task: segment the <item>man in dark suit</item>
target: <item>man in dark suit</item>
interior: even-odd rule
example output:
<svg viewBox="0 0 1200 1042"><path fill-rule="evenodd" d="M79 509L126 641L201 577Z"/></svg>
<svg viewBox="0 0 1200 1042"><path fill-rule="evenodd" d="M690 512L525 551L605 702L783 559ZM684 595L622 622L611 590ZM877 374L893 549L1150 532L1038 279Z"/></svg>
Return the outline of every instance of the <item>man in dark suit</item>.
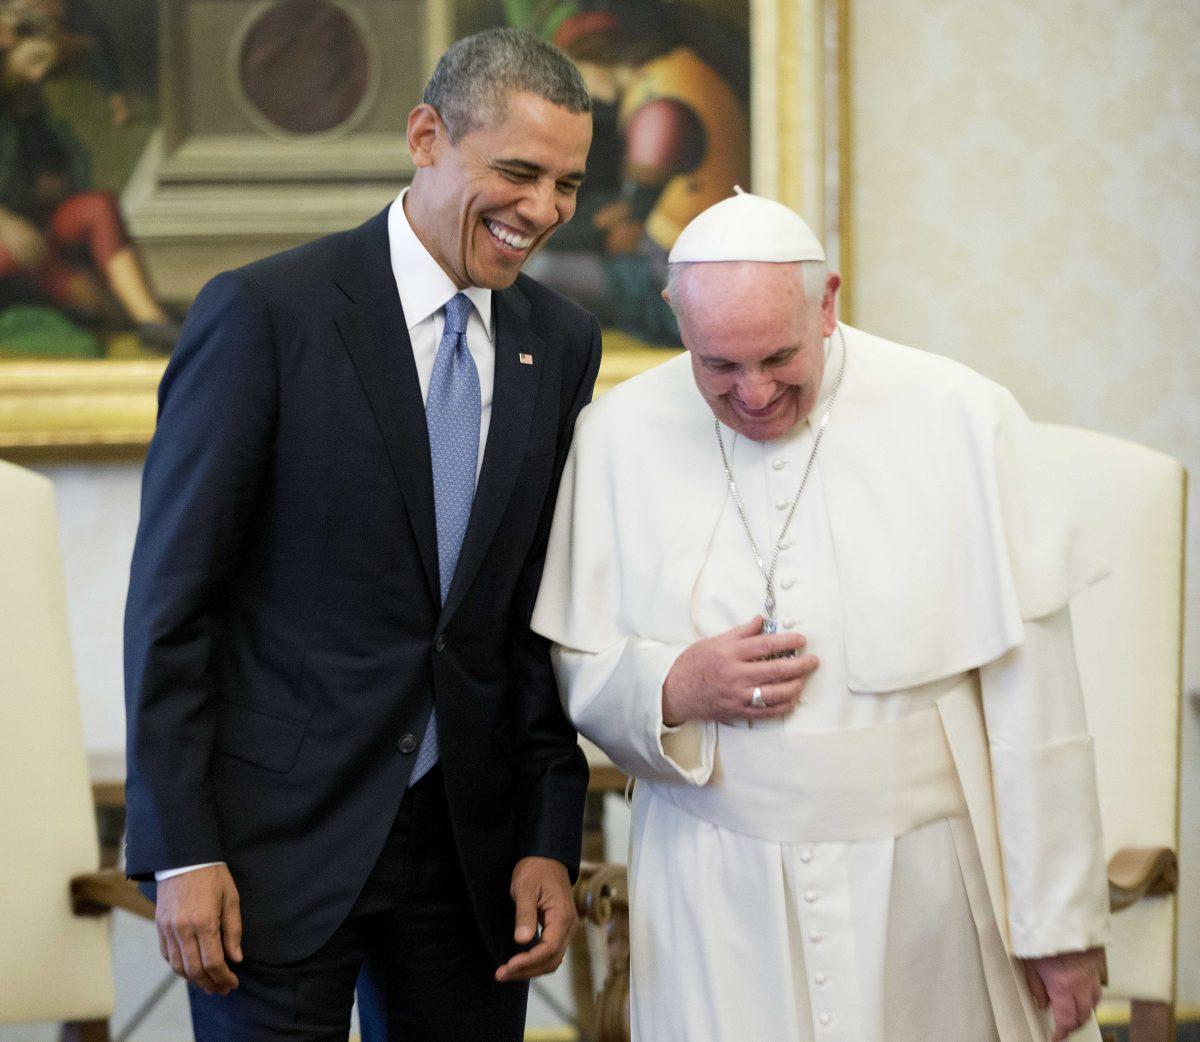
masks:
<svg viewBox="0 0 1200 1042"><path fill-rule="evenodd" d="M156 883L162 954L188 982L198 1040L346 1039L355 981L364 963L394 1039L520 1039L529 978L557 967L576 924L569 887L579 859L586 767L557 698L545 641L528 631L557 487L577 413L590 396L600 360L595 318L518 273L524 259L573 214L591 135L588 93L567 58L530 34L495 29L457 43L441 60L407 126L416 175L395 204L362 226L217 277L198 296L160 388L159 426L147 459L126 619L129 875Z"/></svg>

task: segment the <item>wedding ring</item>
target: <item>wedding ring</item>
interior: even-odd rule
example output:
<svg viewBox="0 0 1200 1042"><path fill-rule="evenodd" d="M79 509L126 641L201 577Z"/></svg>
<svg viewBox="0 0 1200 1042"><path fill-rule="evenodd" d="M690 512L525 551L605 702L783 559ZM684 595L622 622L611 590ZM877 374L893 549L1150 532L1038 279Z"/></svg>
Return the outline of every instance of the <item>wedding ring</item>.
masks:
<svg viewBox="0 0 1200 1042"><path fill-rule="evenodd" d="M754 708L765 708L766 704L763 698L762 692L760 687L756 686L753 689L749 705Z"/></svg>

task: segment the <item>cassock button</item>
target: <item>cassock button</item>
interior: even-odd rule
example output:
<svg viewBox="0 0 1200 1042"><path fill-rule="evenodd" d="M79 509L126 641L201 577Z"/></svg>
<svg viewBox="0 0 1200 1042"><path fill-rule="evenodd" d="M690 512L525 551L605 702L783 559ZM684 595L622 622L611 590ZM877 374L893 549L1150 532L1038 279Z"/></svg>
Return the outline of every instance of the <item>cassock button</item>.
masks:
<svg viewBox="0 0 1200 1042"><path fill-rule="evenodd" d="M813 852L809 849L803 849L800 854L800 859L802 863L807 864L811 863L813 859Z"/></svg>
<svg viewBox="0 0 1200 1042"><path fill-rule="evenodd" d="M780 458L773 461L772 466L774 470L779 471L783 470L788 464L788 460Z"/></svg>
<svg viewBox="0 0 1200 1042"><path fill-rule="evenodd" d="M446 643L445 634L439 634L436 639L434 646L436 651L440 653L445 650Z"/></svg>
<svg viewBox="0 0 1200 1042"><path fill-rule="evenodd" d="M814 904L818 902L820 898L820 892L814 889L810 889L805 892L804 897L805 902L809 904Z"/></svg>
<svg viewBox="0 0 1200 1042"><path fill-rule="evenodd" d="M832 1015L826 1012L819 1015L819 1021L821 1025L827 1027L831 1025L833 1020Z"/></svg>
<svg viewBox="0 0 1200 1042"><path fill-rule="evenodd" d="M820 986L827 984L828 980L828 975L823 972L818 972L814 977L815 983Z"/></svg>
<svg viewBox="0 0 1200 1042"><path fill-rule="evenodd" d="M824 938L824 934L820 931L814 930L809 935L809 940L814 944L818 944L822 942Z"/></svg>
<svg viewBox="0 0 1200 1042"><path fill-rule="evenodd" d="M787 618L783 621L783 625L785 629L790 629L794 628L796 624L796 620L793 618Z"/></svg>
<svg viewBox="0 0 1200 1042"><path fill-rule="evenodd" d="M411 754L417 749L418 743L416 737L410 733L402 736L397 745L400 752L404 754Z"/></svg>
<svg viewBox="0 0 1200 1042"><path fill-rule="evenodd" d="M783 511L788 509L791 504L788 500L781 499L776 501L775 505L777 510Z"/></svg>
<svg viewBox="0 0 1200 1042"><path fill-rule="evenodd" d="M794 585L794 580L789 578L783 580L780 585L784 590L791 589Z"/></svg>

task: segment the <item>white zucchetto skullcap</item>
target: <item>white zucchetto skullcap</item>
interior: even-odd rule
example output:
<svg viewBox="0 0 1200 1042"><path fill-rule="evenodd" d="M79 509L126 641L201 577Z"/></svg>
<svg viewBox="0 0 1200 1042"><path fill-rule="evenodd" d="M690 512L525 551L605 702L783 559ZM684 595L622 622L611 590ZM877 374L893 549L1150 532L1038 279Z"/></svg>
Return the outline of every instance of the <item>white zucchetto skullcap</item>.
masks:
<svg viewBox="0 0 1200 1042"><path fill-rule="evenodd" d="M811 229L799 215L782 203L745 192L735 185L734 195L711 206L700 213L682 230L669 254L669 263L744 261L780 263L826 259L823 247Z"/></svg>

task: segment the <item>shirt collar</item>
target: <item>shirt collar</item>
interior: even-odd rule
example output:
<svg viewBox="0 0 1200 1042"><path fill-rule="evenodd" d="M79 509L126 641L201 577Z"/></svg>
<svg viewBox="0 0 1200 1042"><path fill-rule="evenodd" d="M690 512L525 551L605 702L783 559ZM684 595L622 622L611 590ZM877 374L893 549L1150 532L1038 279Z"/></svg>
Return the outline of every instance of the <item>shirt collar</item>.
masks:
<svg viewBox="0 0 1200 1042"><path fill-rule="evenodd" d="M817 399L806 418L810 426L816 427L827 410L841 370L846 349L844 336L840 321L825 346L825 364Z"/></svg>
<svg viewBox="0 0 1200 1042"><path fill-rule="evenodd" d="M390 207L388 221L390 260L406 321L409 330L426 320L445 305L459 290L417 237L405 213L403 202L408 189L404 188ZM471 301L480 317L489 340L493 340L491 299L493 290L472 286L461 290Z"/></svg>

